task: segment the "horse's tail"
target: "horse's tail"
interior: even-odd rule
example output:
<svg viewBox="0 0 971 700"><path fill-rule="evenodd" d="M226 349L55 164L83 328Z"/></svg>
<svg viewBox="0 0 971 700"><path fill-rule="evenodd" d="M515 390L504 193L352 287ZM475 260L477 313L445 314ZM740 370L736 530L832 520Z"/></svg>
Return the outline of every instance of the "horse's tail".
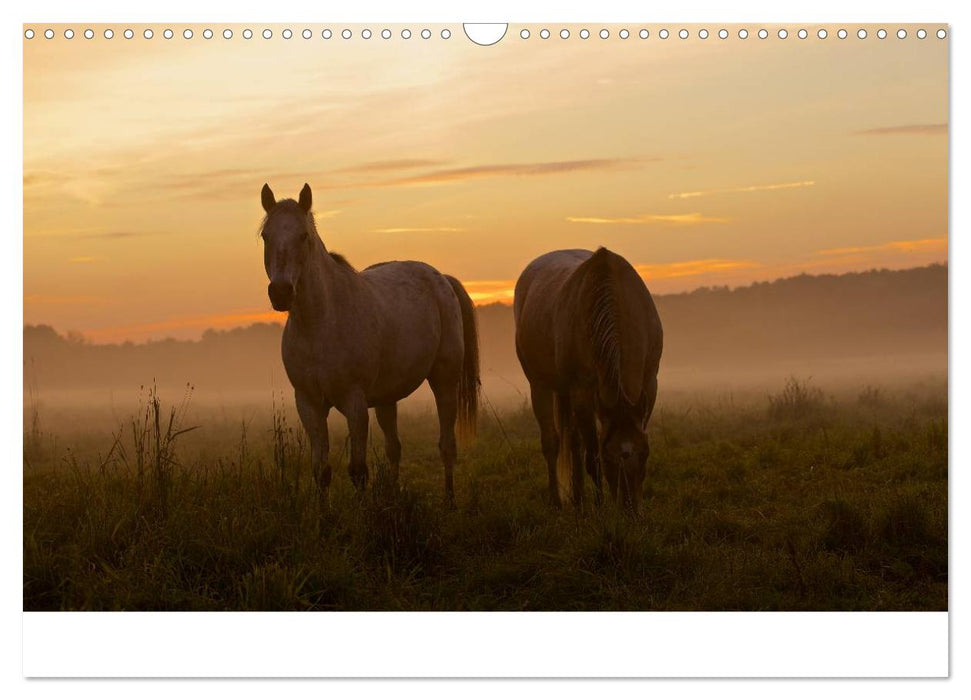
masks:
<svg viewBox="0 0 971 700"><path fill-rule="evenodd" d="M464 345L463 366L458 388L458 430L461 436L474 437L476 433L478 404L480 387L480 368L478 334L475 309L472 300L459 280L449 275L444 275L451 285L460 305L462 320Z"/></svg>
<svg viewBox="0 0 971 700"><path fill-rule="evenodd" d="M569 394L556 392L554 396L554 419L559 441L559 448L557 454L557 474L558 490L561 501L567 501L573 498L573 454L575 427L573 417L573 411Z"/></svg>

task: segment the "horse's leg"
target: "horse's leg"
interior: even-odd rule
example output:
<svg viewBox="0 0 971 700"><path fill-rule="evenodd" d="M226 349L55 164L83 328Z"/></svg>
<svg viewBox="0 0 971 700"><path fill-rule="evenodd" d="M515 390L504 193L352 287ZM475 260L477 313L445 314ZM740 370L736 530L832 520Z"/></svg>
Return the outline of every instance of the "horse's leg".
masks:
<svg viewBox="0 0 971 700"><path fill-rule="evenodd" d="M455 507L453 475L457 452L455 430L458 406L458 378L445 378L429 377L429 384L433 392L438 413L440 430L439 449L445 472L445 493L447 504L451 507Z"/></svg>
<svg viewBox="0 0 971 700"><path fill-rule="evenodd" d="M596 505L600 506L603 501L603 482L595 415L589 404L582 404L578 409L575 415L576 424L583 443L585 467L594 484L594 496Z"/></svg>
<svg viewBox="0 0 971 700"><path fill-rule="evenodd" d="M314 479L321 496L326 496L332 477L332 471L329 461L329 437L327 421L330 407L325 402L315 401L307 394L302 392L296 392L295 396L298 413L302 424L309 437L311 449L311 463Z"/></svg>
<svg viewBox="0 0 971 700"><path fill-rule="evenodd" d="M350 440L351 444L348 471L352 483L358 490L362 490L366 487L368 479L368 472L366 457L369 422L368 407L363 391L353 392L345 402L341 409L347 421Z"/></svg>
<svg viewBox="0 0 971 700"><path fill-rule="evenodd" d="M565 437L561 434L564 429L569 430L569 434L565 438L569 440L569 447L571 487L573 505L578 509L582 506L584 485L583 467L583 456L581 436L577 420L577 410L583 406L583 395L578 393L558 394L557 400L562 401L569 409L568 415L572 417L567 426L563 425L564 416L560 416L561 423L559 427L561 440Z"/></svg>
<svg viewBox="0 0 971 700"><path fill-rule="evenodd" d="M542 451L547 463L548 469L549 499L552 505L559 507L560 501L557 470L557 462L559 450L559 440L555 425L553 391L531 382L530 387L532 408L540 429Z"/></svg>
<svg viewBox="0 0 971 700"><path fill-rule="evenodd" d="M572 497L574 505L578 510L581 507L583 499L584 483L584 466L582 445L580 432L575 425L570 437L571 463L572 470L571 475Z"/></svg>
<svg viewBox="0 0 971 700"><path fill-rule="evenodd" d="M397 425L397 412L396 403L383 406L376 406L375 411L377 421L384 434L386 455L389 461L392 482L397 484L401 454L401 445L398 434Z"/></svg>

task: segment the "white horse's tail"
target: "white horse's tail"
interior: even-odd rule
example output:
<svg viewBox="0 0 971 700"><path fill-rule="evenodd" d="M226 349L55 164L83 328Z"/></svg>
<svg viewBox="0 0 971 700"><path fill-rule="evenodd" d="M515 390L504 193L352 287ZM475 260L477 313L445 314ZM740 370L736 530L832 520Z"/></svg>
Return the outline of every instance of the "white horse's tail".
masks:
<svg viewBox="0 0 971 700"><path fill-rule="evenodd" d="M444 275L451 285L460 305L462 318L464 346L463 365L458 390L458 430L460 435L472 437L476 435L478 402L480 386L480 368L477 325L474 304L459 280L449 275Z"/></svg>

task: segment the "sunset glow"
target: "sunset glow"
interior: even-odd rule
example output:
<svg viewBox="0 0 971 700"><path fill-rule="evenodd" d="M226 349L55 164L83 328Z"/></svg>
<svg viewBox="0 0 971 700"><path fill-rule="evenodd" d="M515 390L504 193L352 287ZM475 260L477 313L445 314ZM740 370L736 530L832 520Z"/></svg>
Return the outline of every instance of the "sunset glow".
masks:
<svg viewBox="0 0 971 700"><path fill-rule="evenodd" d="M267 181L280 198L295 197L305 181L312 185L318 230L329 250L342 252L357 269L389 259L420 259L462 279L475 303L511 302L516 277L531 259L551 249L606 246L629 259L656 295L710 285L742 285L789 275L914 266L947 261L947 41L780 41L726 40L650 41L522 41L515 26L499 44L484 49L465 40L324 41L315 27L313 40L182 40L102 40L104 27L95 26L92 41L36 40L24 43L24 322L79 331L95 342L199 337L204 330L286 319L269 308L259 239L260 187Z"/></svg>

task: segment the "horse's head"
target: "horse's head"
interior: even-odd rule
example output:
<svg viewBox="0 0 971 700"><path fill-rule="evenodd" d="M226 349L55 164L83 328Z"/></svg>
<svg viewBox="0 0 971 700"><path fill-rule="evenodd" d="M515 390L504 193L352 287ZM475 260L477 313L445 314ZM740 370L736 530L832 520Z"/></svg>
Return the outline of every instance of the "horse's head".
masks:
<svg viewBox="0 0 971 700"><path fill-rule="evenodd" d="M624 506L636 512L639 507L643 485L646 475L646 464L649 454L649 447L647 437L639 422L626 412L619 412L604 420L600 448L603 470L613 498L622 502Z"/></svg>
<svg viewBox="0 0 971 700"><path fill-rule="evenodd" d="M288 311L292 305L302 270L311 250L316 235L310 213L312 204L312 193L309 185L305 184L299 195L299 201L288 199L277 202L268 184L264 184L261 194L262 205L267 214L260 234L264 242L264 265L269 280L268 295L274 310Z"/></svg>

